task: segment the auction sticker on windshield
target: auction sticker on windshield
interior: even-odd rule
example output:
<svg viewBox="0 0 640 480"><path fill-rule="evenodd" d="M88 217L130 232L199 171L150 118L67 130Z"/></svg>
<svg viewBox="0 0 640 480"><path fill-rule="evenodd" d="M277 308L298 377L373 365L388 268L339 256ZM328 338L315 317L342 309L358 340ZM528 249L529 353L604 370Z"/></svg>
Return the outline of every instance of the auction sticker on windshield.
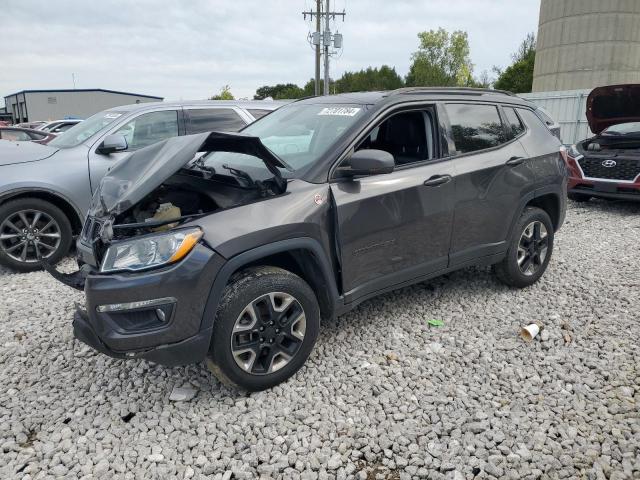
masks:
<svg viewBox="0 0 640 480"><path fill-rule="evenodd" d="M119 117L123 114L119 113L108 113L104 115L104 118L110 119L114 119Z"/></svg>
<svg viewBox="0 0 640 480"><path fill-rule="evenodd" d="M317 115L326 115L343 116L347 116L351 117L356 115L362 108L350 107L326 107L321 110Z"/></svg>

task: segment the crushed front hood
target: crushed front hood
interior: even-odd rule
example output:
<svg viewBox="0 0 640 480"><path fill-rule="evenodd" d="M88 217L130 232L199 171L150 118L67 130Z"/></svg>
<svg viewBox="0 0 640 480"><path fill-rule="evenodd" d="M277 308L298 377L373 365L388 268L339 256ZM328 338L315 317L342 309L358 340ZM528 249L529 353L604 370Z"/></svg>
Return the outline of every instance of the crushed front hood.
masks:
<svg viewBox="0 0 640 480"><path fill-rule="evenodd" d="M16 142L5 140L0 140L0 166L38 161L45 159L56 153L58 150L52 147L35 143L28 141Z"/></svg>
<svg viewBox="0 0 640 480"><path fill-rule="evenodd" d="M624 123L640 121L640 84L627 84L625 85L615 85L599 87L592 90L587 99L587 105L586 114L589 125L591 129L595 134L599 134L610 126Z"/></svg>
<svg viewBox="0 0 640 480"><path fill-rule="evenodd" d="M290 168L287 164L276 156L262 144L259 138L239 133L208 132L194 135L175 137L158 142L133 153L116 164L101 181L93 199L89 214L95 216L118 215L137 203L181 168L193 160L198 152L222 151L248 154L261 159L276 178L283 181L278 168Z"/></svg>

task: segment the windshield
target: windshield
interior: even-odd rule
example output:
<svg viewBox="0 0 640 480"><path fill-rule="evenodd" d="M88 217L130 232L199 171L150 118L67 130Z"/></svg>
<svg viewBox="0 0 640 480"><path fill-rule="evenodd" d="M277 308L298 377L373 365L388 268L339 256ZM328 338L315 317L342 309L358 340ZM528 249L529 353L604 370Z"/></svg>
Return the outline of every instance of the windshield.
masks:
<svg viewBox="0 0 640 480"><path fill-rule="evenodd" d="M123 112L109 111L102 111L90 117L86 120L77 124L51 141L48 145L57 148L71 148L80 144L93 135L102 130L114 121L123 115Z"/></svg>
<svg viewBox="0 0 640 480"><path fill-rule="evenodd" d="M640 134L640 122L628 122L630 123L619 124L611 126L604 130L603 134L612 135L619 135Z"/></svg>
<svg viewBox="0 0 640 480"><path fill-rule="evenodd" d="M242 133L259 138L266 147L291 167L291 171L282 168L282 176L287 177L296 177L308 167L320 159L337 141L365 110L363 105L292 104L279 109L243 129ZM255 178L264 177L259 173L266 170L265 163L256 157L239 153L218 151L209 153L202 159L202 163L222 174L228 174L228 166L247 171Z"/></svg>

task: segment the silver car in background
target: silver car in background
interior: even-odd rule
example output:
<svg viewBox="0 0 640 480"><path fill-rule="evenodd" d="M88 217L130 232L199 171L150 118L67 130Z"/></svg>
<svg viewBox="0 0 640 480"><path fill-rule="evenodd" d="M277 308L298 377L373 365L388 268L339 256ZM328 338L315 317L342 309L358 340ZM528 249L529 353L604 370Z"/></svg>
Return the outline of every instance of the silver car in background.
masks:
<svg viewBox="0 0 640 480"><path fill-rule="evenodd" d="M167 138L209 131L237 131L287 102L263 101L199 101L201 102L147 103L116 107L97 113L61 134L47 145L40 145L30 142L19 142L0 141L0 265L19 271L32 271L39 268L38 258L44 258L54 264L67 254L75 235L79 234L93 193L107 170L118 161L132 152Z"/></svg>

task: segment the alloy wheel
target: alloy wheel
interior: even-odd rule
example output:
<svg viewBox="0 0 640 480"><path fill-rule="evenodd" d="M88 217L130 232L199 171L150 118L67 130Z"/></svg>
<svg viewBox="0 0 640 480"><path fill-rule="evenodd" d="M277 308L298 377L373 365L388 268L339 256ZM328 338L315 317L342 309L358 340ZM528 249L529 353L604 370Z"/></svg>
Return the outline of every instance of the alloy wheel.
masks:
<svg viewBox="0 0 640 480"><path fill-rule="evenodd" d="M290 294L279 292L272 292L263 295L250 302L242 311L235 322L231 338L231 349L235 362L242 370L253 375L266 375L281 369L296 355L304 340L306 328L306 319L304 310L298 300Z"/></svg>
<svg viewBox="0 0 640 480"><path fill-rule="evenodd" d="M541 268L546 258L549 245L547 229L543 223L539 221L533 221L525 227L519 241L517 253L517 261L520 272L527 276L532 276Z"/></svg>
<svg viewBox="0 0 640 480"><path fill-rule="evenodd" d="M34 263L40 258L47 258L55 253L61 242L61 231L58 222L48 214L39 210L29 209L16 212L7 217L0 225L0 249L9 257L19 262Z"/></svg>

